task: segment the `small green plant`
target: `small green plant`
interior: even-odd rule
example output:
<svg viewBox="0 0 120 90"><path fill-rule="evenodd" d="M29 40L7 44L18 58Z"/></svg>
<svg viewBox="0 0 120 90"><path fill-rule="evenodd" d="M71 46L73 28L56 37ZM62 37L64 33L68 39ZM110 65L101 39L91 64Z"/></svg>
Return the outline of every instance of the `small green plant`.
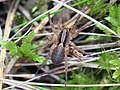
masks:
<svg viewBox="0 0 120 90"><path fill-rule="evenodd" d="M34 32L33 31L31 32L22 40L22 44L20 45L17 44L12 41L7 42L9 41L1 41L0 44L6 47L9 51L11 55L11 56L15 57L13 56L17 56L21 58L25 58L29 60L34 60L35 61L42 62L44 59L44 57L37 55L35 52L36 49L34 48L38 47L34 44L32 44L33 36L34 36Z"/></svg>
<svg viewBox="0 0 120 90"><path fill-rule="evenodd" d="M46 0L38 0L35 2L35 6L33 7L31 13L32 11L32 16L35 17L41 14L42 13L46 12L48 8L48 1Z"/></svg>
<svg viewBox="0 0 120 90"><path fill-rule="evenodd" d="M120 34L120 5L118 4L119 5L110 6L109 11L109 16L105 18L109 23L110 21L111 27L111 28L119 34Z"/></svg>
<svg viewBox="0 0 120 90"><path fill-rule="evenodd" d="M101 68L106 70L110 75L111 72L111 68L115 68L115 72L112 74L112 78L115 79L120 76L120 61L116 52L114 51L112 52L106 52L100 55L99 56L100 59L98 60L100 64L100 66Z"/></svg>
<svg viewBox="0 0 120 90"><path fill-rule="evenodd" d="M110 60L109 63L113 65L116 70L115 71L113 74L113 78L115 79L120 76L120 60L118 59L113 59L115 60Z"/></svg>
<svg viewBox="0 0 120 90"><path fill-rule="evenodd" d="M87 3L91 10L92 11L90 11L92 15L100 15L104 13L105 13L107 8L106 9L107 3L106 5L105 0L88 0L88 2Z"/></svg>
<svg viewBox="0 0 120 90"><path fill-rule="evenodd" d="M108 24L110 25L111 29L118 33L119 35L120 33L120 5L111 5L109 8L109 14L106 18L105 16L105 21L106 19L109 23ZM112 33L108 31L99 25L95 25L101 30L104 30L102 31L106 34L112 34Z"/></svg>
<svg viewBox="0 0 120 90"><path fill-rule="evenodd" d="M101 68L101 69L105 69L110 75L111 70L111 66L109 65L112 65L108 62L112 59L113 56L111 56L111 52L105 52L100 55L99 56L99 60L98 61Z"/></svg>
<svg viewBox="0 0 120 90"><path fill-rule="evenodd" d="M94 75L91 75L94 73L90 73L89 72L90 76L87 74L85 74L87 71L84 73L83 74L83 70L81 71L82 70L78 70L79 73L77 73L73 71L72 72L71 76L69 77L72 78L67 81L67 84L74 84L78 85L76 84L80 85L85 84L83 85L88 84L94 84L97 83L95 84L99 83L95 80ZM66 86L66 90L98 90L98 87L67 87ZM53 90L63 90L65 87L54 87Z"/></svg>

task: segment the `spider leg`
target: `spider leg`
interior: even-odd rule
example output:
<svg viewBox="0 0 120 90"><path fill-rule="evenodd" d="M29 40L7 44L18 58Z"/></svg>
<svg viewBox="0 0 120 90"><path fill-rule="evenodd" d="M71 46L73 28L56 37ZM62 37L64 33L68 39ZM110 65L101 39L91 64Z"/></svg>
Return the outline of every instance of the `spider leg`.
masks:
<svg viewBox="0 0 120 90"><path fill-rule="evenodd" d="M42 50L49 45L51 45L53 42L56 43L56 38L57 38L55 34L53 35L47 35L45 36L49 39L45 41L42 45L42 46L37 47L40 49L35 52L38 52ZM47 33L49 32L45 30L42 32ZM54 37L54 38L53 39L53 37Z"/></svg>
<svg viewBox="0 0 120 90"><path fill-rule="evenodd" d="M37 75L39 71L45 64L49 58L50 56L50 54L48 54L48 55L43 62L39 67L35 74L35 77Z"/></svg>
<svg viewBox="0 0 120 90"><path fill-rule="evenodd" d="M36 72L35 75L36 76L41 68L43 67L51 55L53 51L53 50L56 46L57 45L53 44L50 49L50 52L49 53L41 65Z"/></svg>
<svg viewBox="0 0 120 90"><path fill-rule="evenodd" d="M50 49L50 57L53 51L56 46L56 44L53 44Z"/></svg>
<svg viewBox="0 0 120 90"><path fill-rule="evenodd" d="M76 29L76 25L77 25L79 21L80 15L78 15L74 24L72 28L70 28L70 34L72 38L70 39L72 39L78 36L79 35L79 31L77 30Z"/></svg>
<svg viewBox="0 0 120 90"><path fill-rule="evenodd" d="M73 26L73 30L77 29L76 28L76 26L79 22L79 19L81 15L79 13L78 16L77 15L76 20Z"/></svg>
<svg viewBox="0 0 120 90"><path fill-rule="evenodd" d="M53 32L56 33L55 30L56 32L56 30L52 21L50 15L50 13L48 13L49 22Z"/></svg>
<svg viewBox="0 0 120 90"><path fill-rule="evenodd" d="M79 23L83 16L82 16L79 14L78 13L75 21L74 20L74 25L73 26L70 30L71 36L73 38L77 37L79 35L79 31L80 33L83 29L83 27L79 28L81 29L76 29L76 25ZM86 4L84 4L84 5L80 11L83 12L87 11L86 10Z"/></svg>
<svg viewBox="0 0 120 90"><path fill-rule="evenodd" d="M68 74L67 69L68 69L67 62L67 54L65 57L65 88L66 88L68 77L67 79Z"/></svg>
<svg viewBox="0 0 120 90"><path fill-rule="evenodd" d="M74 47L76 49L78 49L76 45L71 41L70 40L69 45L70 45Z"/></svg>
<svg viewBox="0 0 120 90"><path fill-rule="evenodd" d="M64 66L65 64L65 83L64 81L65 85L65 89L66 88L68 77L67 79L68 75L68 69L67 60L67 56L69 53L69 46L66 46L65 51L65 55L64 62L65 60Z"/></svg>
<svg viewBox="0 0 120 90"><path fill-rule="evenodd" d="M47 36L48 40L46 41L45 42L40 48L41 49L37 50L37 52L42 50L49 45L53 43L51 42L57 43L55 42L56 38L55 40L56 36L54 39L53 36L49 35ZM53 44L50 49L50 52L49 53L41 65L36 72L35 75L36 76L41 68L42 68L49 58L50 57L53 50L55 46L55 44ZM44 30L45 34L47 31Z"/></svg>
<svg viewBox="0 0 120 90"><path fill-rule="evenodd" d="M61 30L62 26L62 16L63 12L61 12L58 23L58 29Z"/></svg>
<svg viewBox="0 0 120 90"><path fill-rule="evenodd" d="M51 34L53 35L47 35L45 36L49 39L47 40L54 42L56 39L56 34ZM50 33L46 30L44 30L43 33ZM54 38L53 39L53 37L54 37Z"/></svg>
<svg viewBox="0 0 120 90"><path fill-rule="evenodd" d="M53 43L49 40L45 40L47 41L44 41L42 45L38 46L38 50L36 50L36 54L37 53L41 51L49 45L51 45Z"/></svg>
<svg viewBox="0 0 120 90"><path fill-rule="evenodd" d="M78 14L78 16L76 18L75 22L73 26L73 30L77 29L76 28L77 23L78 24L80 20L80 16L82 15ZM86 5L84 3L84 5L80 11L83 12L85 11Z"/></svg>
<svg viewBox="0 0 120 90"><path fill-rule="evenodd" d="M72 34L70 34L72 38L70 39L76 38L82 30L86 29L87 28L91 27L91 26L93 22L91 21L88 22L82 26L78 29L70 29L70 33Z"/></svg>
<svg viewBox="0 0 120 90"><path fill-rule="evenodd" d="M69 54L78 58L81 60L83 60L82 57L83 59L83 54L78 51L80 51L74 43L70 41L69 44L70 45L71 45L69 48Z"/></svg>

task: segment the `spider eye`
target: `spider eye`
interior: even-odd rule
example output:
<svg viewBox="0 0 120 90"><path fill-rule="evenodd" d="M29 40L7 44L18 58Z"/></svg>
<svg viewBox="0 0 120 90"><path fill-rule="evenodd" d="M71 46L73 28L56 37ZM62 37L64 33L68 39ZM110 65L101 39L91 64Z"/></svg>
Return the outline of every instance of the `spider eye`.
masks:
<svg viewBox="0 0 120 90"><path fill-rule="evenodd" d="M70 53L73 53L74 50L73 49L75 48L71 47L69 49Z"/></svg>
<svg viewBox="0 0 120 90"><path fill-rule="evenodd" d="M73 53L77 54L78 53L77 50L74 50Z"/></svg>

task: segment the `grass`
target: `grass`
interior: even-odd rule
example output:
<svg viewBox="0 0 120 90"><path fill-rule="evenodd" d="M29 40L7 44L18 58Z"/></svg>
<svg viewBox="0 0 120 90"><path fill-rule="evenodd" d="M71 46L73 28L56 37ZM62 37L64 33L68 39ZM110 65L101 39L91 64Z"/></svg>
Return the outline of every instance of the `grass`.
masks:
<svg viewBox="0 0 120 90"><path fill-rule="evenodd" d="M16 89L18 88L30 90L30 89L47 90L51 89L54 90L59 90L63 89L70 90L119 90L120 82L120 69L119 52L120 48L117 42L119 39L119 26L120 28L119 21L120 23L119 16L119 10L120 6L116 0L113 0L113 2L107 2L103 0L75 0L71 1L71 0L67 1L67 4L62 2L66 0L57 1L59 0L52 0L49 2L45 0L42 2L36 2L33 7L31 5L31 11L25 9L24 2L29 2L24 0L19 3L19 1L14 1L10 4L11 1L5 3L9 3L4 5L10 5L6 8L10 8L7 15L7 19L5 23L1 30L4 30L4 26L6 27L3 36L4 36L0 43L4 48L2 46L1 52L1 56L2 60L0 62L1 67L0 68L0 87L6 89ZM69 26L73 23L76 18L77 13L81 15L79 24L75 26L77 26L78 30L81 30L80 34L76 38L72 40L77 46L79 49L81 48L90 54L84 54L83 61L79 61L78 58L68 56L68 74L67 87L64 87L65 77L65 71L64 69L65 67L63 63L58 66L53 65L50 60L39 72L41 74L35 77L35 73L38 68L47 56L50 48L47 44L49 40L45 37L55 33L51 32L51 28L48 22L48 13L50 13L52 18L56 20L54 15L61 13L62 10L69 10L68 12L66 11L70 17L66 22ZM47 5L48 8L45 9L44 13L41 14L40 9L36 6L42 4ZM19 9L19 5L23 5L21 10L26 10L28 13L21 14L17 9L17 6ZM27 20L26 18L28 14L33 19ZM39 13L39 16L36 17L32 16L34 14ZM42 46L47 46L43 49L41 49L41 43L38 42L42 42ZM3 73L3 66L6 61L5 68ZM8 84L8 87L4 85L2 87L2 83ZM17 21L21 21L21 24L17 25ZM35 6L37 7L33 12L32 10ZM4 71L5 73L6 71L5 78L3 76ZM19 16L25 19L22 19L16 17ZM54 6L53 2L58 4ZM6 11L4 7L3 12ZM82 7L84 10L80 11ZM19 15L16 15L17 13L18 11ZM63 20L67 17L63 17ZM74 19L72 22L72 17ZM2 15L0 18L3 18ZM15 14L16 16L14 19ZM92 23L89 22L92 21Z"/></svg>

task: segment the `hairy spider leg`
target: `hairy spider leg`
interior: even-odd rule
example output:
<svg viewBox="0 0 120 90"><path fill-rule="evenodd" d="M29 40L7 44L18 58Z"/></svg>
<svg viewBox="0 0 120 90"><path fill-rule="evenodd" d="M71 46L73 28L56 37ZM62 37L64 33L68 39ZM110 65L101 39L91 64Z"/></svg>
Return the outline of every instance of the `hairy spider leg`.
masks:
<svg viewBox="0 0 120 90"><path fill-rule="evenodd" d="M55 27L51 19L50 14L49 12L48 15L49 22L53 32L56 33L55 31L56 31Z"/></svg>
<svg viewBox="0 0 120 90"><path fill-rule="evenodd" d="M65 57L65 88L66 88L68 77L67 79L68 74L67 69L68 69L67 62L67 54Z"/></svg>
<svg viewBox="0 0 120 90"><path fill-rule="evenodd" d="M36 71L35 75L36 77L39 71L46 63L50 56L50 52L42 63L38 68L39 69Z"/></svg>
<svg viewBox="0 0 120 90"><path fill-rule="evenodd" d="M59 20L57 25L59 30L63 29L62 28L62 20L63 10L60 15Z"/></svg>

